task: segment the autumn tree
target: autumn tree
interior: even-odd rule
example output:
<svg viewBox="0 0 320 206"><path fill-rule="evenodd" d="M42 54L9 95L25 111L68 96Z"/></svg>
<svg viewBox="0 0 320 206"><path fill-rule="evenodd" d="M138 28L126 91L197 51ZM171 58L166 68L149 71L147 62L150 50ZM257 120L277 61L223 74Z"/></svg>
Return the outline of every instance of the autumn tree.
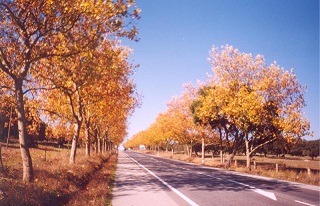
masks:
<svg viewBox="0 0 320 206"><path fill-rule="evenodd" d="M191 103L198 97L197 88L188 83L184 85L185 90L181 96L177 96L172 98L167 104L167 110L158 114L154 123L151 124L148 129L137 134L132 137L132 139L128 140L125 147L137 147L141 144L151 147L158 147L156 148L164 147L167 151L170 147L172 151L176 145L186 145L188 155L191 156L192 145L193 146L197 143L201 142L201 139L204 138L207 145L215 136L208 130L206 126L195 124L193 120L193 116L190 107Z"/></svg>
<svg viewBox="0 0 320 206"><path fill-rule="evenodd" d="M227 121L229 126L235 131L233 135L239 135L245 144L247 159L247 166L250 170L250 161L251 157L256 150L264 145L281 138L283 138L289 141L309 134L309 121L303 117L302 108L306 105L303 96L306 87L300 85L293 71L287 71L275 64L267 66L263 57L258 54L254 59L251 54L242 53L230 46L225 45L220 52L215 46L210 53L214 75L208 85L212 91L220 91L206 95L199 99L202 105L198 111L199 116L205 121L221 120L221 117Z"/></svg>
<svg viewBox="0 0 320 206"><path fill-rule="evenodd" d="M142 140L142 144L147 145L148 145L157 149L158 153L159 153L160 149L160 145L161 146L165 145L166 138L167 136L165 132L163 130L161 123L156 120L162 117L159 117L160 113L157 117L155 122L150 125L143 135Z"/></svg>
<svg viewBox="0 0 320 206"><path fill-rule="evenodd" d="M40 77L51 84L51 90L43 90L42 98L48 97L43 110L55 115L59 118L69 119L74 126L74 134L70 156L70 162L75 163L76 147L82 126L84 126L87 155L90 155L90 129L94 116L100 117L100 124L106 119L111 120L108 118L113 111L117 111L116 115L120 116L121 109L125 109L118 107L127 105L125 101L129 101L127 95L131 94L124 91L128 87L133 88L131 84L126 85L131 67L127 62L127 52L120 47L116 48L111 42L104 40L96 50L89 53L84 53L76 58L64 59L66 61L52 61L52 67L55 71ZM105 137L107 129L99 134ZM96 124L95 129L96 136L98 127ZM106 124L103 128L108 128ZM100 137L96 140L100 141ZM55 63L60 62L60 64Z"/></svg>
<svg viewBox="0 0 320 206"><path fill-rule="evenodd" d="M124 147L127 149L132 148L132 149L140 147L138 146L143 144L146 146L152 146L146 141L147 139L146 135L147 131L143 130L135 134L129 139L124 143Z"/></svg>
<svg viewBox="0 0 320 206"><path fill-rule="evenodd" d="M24 95L28 89L25 84L26 80L32 81L31 71L35 66L37 61L43 58L58 54L58 51L52 46L59 42L54 37L60 36L68 30L73 27L68 22L73 22L77 19L78 15L65 12L61 4L54 2L36 1L32 2L18 1L2 1L0 5L1 13L0 32L1 30L0 49L1 57L0 66L2 74L6 79L10 79L14 95L16 99L16 103L18 114L19 139L23 164L23 182L32 182L34 178L32 162L29 150L27 145L26 128L26 121L24 103Z"/></svg>
<svg viewBox="0 0 320 206"><path fill-rule="evenodd" d="M0 33L2 34L0 38L0 65L1 81L4 79L9 79L12 92L13 92L16 99L16 105L18 113L19 138L23 165L23 182L32 182L34 178L32 162L29 150L26 144L27 139L26 134L26 124L24 104L24 95L37 83L34 75L40 72L44 72L44 68L40 69L37 65L40 60L46 59L59 56L69 57L82 51L96 46L99 40L105 34L115 34L133 39L137 32L135 27L127 21L125 21L128 17L133 18L138 18L138 10L134 9L128 13L128 8L134 4L134 1L114 1L110 2L100 1L47 1L43 0L39 1L29 1L21 0L13 1L5 0L0 2ZM7 83L0 83L7 87Z"/></svg>
<svg viewBox="0 0 320 206"><path fill-rule="evenodd" d="M0 135L3 135L0 137L4 139L8 138L8 132L10 136L11 133L12 135L13 129L13 127L16 122L15 120L17 120L16 116L16 112L15 112L13 107L14 105L14 100L13 96L9 93L7 94L2 90L0 90Z"/></svg>
<svg viewBox="0 0 320 206"><path fill-rule="evenodd" d="M131 115L134 109L139 103L139 98L135 91L135 85L130 78L133 73L134 65L129 64L129 56L131 52L130 49L117 45L113 46L109 45L101 45L103 48L98 52L100 53L99 57L96 61L98 72L90 84L92 88L88 94L88 96L93 96L93 98L86 100L87 102L84 111L85 115L84 116L85 125L86 135L90 135L89 129L94 130L95 138L97 141L97 132L104 135L109 144L112 142L118 145L122 142L125 135L127 118ZM91 141L87 138L87 142ZM91 148L88 145L87 148Z"/></svg>
<svg viewBox="0 0 320 206"><path fill-rule="evenodd" d="M120 96L115 95L105 99L98 104L102 106L94 107L97 111L92 117L90 126L95 142L96 148L96 152L101 152L102 146L106 150L111 148L113 145L118 146L124 139L127 134L127 119L131 114L137 102L134 96L131 96L133 91L127 90L127 92L122 91ZM120 91L120 89L117 90Z"/></svg>
<svg viewBox="0 0 320 206"><path fill-rule="evenodd" d="M82 126L85 134L86 150L86 154L90 155L91 136L93 136L96 143L96 151L102 151L102 145L114 143L118 145L123 139L125 135L127 118L132 112L137 105L138 100L135 94L135 85L130 79L134 66L128 62L130 49L118 45L117 41L110 41L105 38L96 49L88 52L84 52L76 58L69 59L63 58L65 61L55 59L51 62L45 62L44 65L51 64L52 71L44 75L40 75L40 79L46 81L49 88L42 91L42 99L48 98L43 106L43 110L53 119L68 119L73 124L75 130L70 157L70 162L75 162L76 147Z"/></svg>
<svg viewBox="0 0 320 206"><path fill-rule="evenodd" d="M188 156L191 156L191 151L193 146L201 141L202 138L205 138L206 143L210 143L210 136L205 125L196 124L193 120L193 114L190 108L191 105L199 95L198 92L198 88L189 84L184 84L184 89L182 95L174 97L168 102L167 107L167 112L170 116L170 122L171 123L167 124L168 129L173 128L172 130L176 136L176 140L181 144L185 144L187 148L187 152Z"/></svg>
<svg viewBox="0 0 320 206"><path fill-rule="evenodd" d="M130 50L124 47L107 45L102 45L103 49L99 47L99 57L93 62L96 62L95 69L91 70L98 70L90 84L89 92L86 88L87 96L84 108L84 115L86 142L86 150L88 155L89 153L90 134L94 133L96 144L96 148L101 148L100 144L100 140L103 140L102 144L112 144L119 145L126 134L126 123L127 119L132 113L134 109L139 103L138 97L135 92L135 84L130 80L134 66L129 63L129 58Z"/></svg>

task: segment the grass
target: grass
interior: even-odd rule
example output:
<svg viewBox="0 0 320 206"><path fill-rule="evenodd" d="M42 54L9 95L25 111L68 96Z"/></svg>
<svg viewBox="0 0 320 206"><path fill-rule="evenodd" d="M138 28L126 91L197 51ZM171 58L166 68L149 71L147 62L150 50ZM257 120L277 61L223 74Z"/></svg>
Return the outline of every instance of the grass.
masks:
<svg viewBox="0 0 320 206"><path fill-rule="evenodd" d="M115 154L110 152L102 154L95 154L90 157L86 157L84 149L77 149L76 164L69 164L69 150L39 145L39 148L34 148L30 149L33 162L35 177L34 183L30 184L22 184L22 169L20 149L12 145L8 149L2 148L2 154L5 170L0 175L0 205L111 205L111 186L113 182L117 158Z"/></svg>
<svg viewBox="0 0 320 206"><path fill-rule="evenodd" d="M77 149L76 164L69 164L69 154L70 150L40 145L36 148L30 149L33 161L35 176L35 181L31 184L22 184L22 167L20 150L16 144L11 144L9 148L2 147L2 154L4 167L4 171L0 172L0 205L30 205L34 206L41 205L53 205L57 206L62 205L111 205L113 183L115 176L117 157L114 153L94 154L90 157L86 157L83 149ZM230 170L265 176L280 179L305 183L307 184L320 185L319 180L319 173L309 175L303 171L298 172L289 170L281 170L277 172L273 169L269 169L263 166L270 164L286 164L286 168L293 167L300 167L320 170L319 159L312 160L304 158L288 157L279 159L273 156L267 157L253 157L257 164L257 168L250 171L241 165L245 160L245 156L236 156L235 159L239 162L236 168L233 163ZM188 157L183 154L176 154L172 156L170 152L167 153L163 152L159 154L163 157L201 164L201 157ZM225 166L220 163L219 157L212 158L208 156L205 160L205 165L222 168Z"/></svg>
<svg viewBox="0 0 320 206"><path fill-rule="evenodd" d="M246 157L243 155L234 156L234 160L237 160L237 168L234 163L233 163L229 169L234 171L257 175L290 181L320 186L320 162L319 158L312 159L307 157L297 157L288 155L284 158L279 158L275 156L269 155L268 157L258 156L253 157L253 159L256 163L256 169L254 169L253 164L250 172L245 166ZM194 156L190 157L184 154L174 154L173 156L171 152L160 152L159 156L166 158L176 159L177 160L201 164L202 160L201 157ZM205 165L208 166L220 168L224 168L225 164L221 164L219 156L212 157L208 155L205 159ZM152 151L144 151L142 152L150 153L156 155L156 152ZM275 164L279 164L279 169L277 173L275 168ZM307 172L307 168L311 168L311 172L309 175Z"/></svg>

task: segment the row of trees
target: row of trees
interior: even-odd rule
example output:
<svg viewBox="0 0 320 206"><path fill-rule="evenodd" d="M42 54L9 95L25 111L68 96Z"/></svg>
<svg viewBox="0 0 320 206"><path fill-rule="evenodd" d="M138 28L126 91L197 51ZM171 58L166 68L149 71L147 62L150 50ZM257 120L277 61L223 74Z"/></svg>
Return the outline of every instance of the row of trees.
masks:
<svg viewBox="0 0 320 206"><path fill-rule="evenodd" d="M316 140L309 140L311 141L303 140L295 144L290 148L289 154L296 156L308 156L312 158L313 160L316 156L317 158L320 154L320 150L319 147L320 143L320 139Z"/></svg>
<svg viewBox="0 0 320 206"><path fill-rule="evenodd" d="M72 146L70 156L70 162L75 163L77 144L81 135L85 137L87 155L90 155L90 144L93 136L97 143L104 141L111 142L116 145L121 142L126 134L126 120L138 103L138 99L135 90L135 84L130 80L134 67L129 62L130 49L122 46L119 37L136 40L137 30L134 25L134 21L139 18L139 10L134 6L135 0L98 1L86 0L63 1L47 0L2 0L0 4L0 84L1 109L13 107L17 115L19 139L23 165L23 182L32 182L34 178L32 162L28 144L28 136L43 120L47 126L47 137L59 137L72 136ZM35 124L26 124L31 118Z"/></svg>
<svg viewBox="0 0 320 206"><path fill-rule="evenodd" d="M251 156L261 147L275 141L294 142L307 135L312 135L309 131L310 123L301 110L305 106L304 95L306 88L299 83L293 70L287 71L275 63L267 65L262 55L254 57L250 54L242 53L227 44L220 49L213 47L210 53L213 75L209 77L207 81L199 83L197 87L186 85L186 90L181 96L173 98L168 104L167 111L159 114L155 122L148 129L137 134L125 143L125 147L135 147L140 144L151 146L173 147L177 144L186 144L188 149L195 144L201 142L205 144L219 144L221 154L224 149L229 155L229 163L237 152L244 145L247 158L247 166L250 170Z"/></svg>

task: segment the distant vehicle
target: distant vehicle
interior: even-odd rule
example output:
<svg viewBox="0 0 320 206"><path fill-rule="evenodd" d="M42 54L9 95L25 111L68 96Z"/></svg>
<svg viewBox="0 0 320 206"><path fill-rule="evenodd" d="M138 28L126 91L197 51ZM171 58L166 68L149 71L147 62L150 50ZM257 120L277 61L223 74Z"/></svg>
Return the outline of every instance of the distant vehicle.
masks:
<svg viewBox="0 0 320 206"><path fill-rule="evenodd" d="M140 145L139 148L139 150L145 150L145 148L146 150L145 145Z"/></svg>

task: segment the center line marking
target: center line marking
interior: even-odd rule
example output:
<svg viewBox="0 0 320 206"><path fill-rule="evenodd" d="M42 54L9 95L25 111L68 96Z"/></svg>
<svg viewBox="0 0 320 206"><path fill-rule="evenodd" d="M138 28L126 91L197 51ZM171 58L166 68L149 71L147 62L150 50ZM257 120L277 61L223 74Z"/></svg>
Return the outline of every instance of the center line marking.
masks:
<svg viewBox="0 0 320 206"><path fill-rule="evenodd" d="M194 202L186 196L176 189L163 180L151 171L142 165L134 159L130 157L130 156L126 154L129 158L140 166L157 179L162 183L167 186L167 187L178 195L192 206L200 206Z"/></svg>

